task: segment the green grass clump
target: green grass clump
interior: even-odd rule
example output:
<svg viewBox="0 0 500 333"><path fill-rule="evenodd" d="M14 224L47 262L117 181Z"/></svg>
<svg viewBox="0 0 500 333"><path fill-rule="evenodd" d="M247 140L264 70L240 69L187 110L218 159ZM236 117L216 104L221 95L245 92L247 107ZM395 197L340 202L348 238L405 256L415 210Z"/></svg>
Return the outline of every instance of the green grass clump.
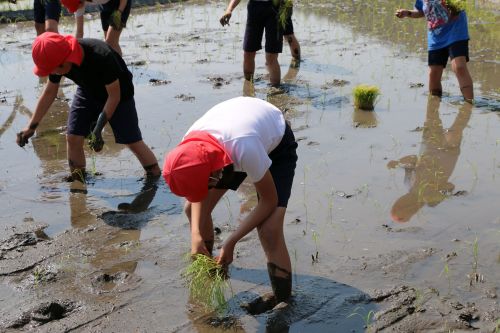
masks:
<svg viewBox="0 0 500 333"><path fill-rule="evenodd" d="M373 86L363 84L356 86L353 90L354 104L357 108L365 110L373 110L377 98L380 94L380 90L377 86Z"/></svg>
<svg viewBox="0 0 500 333"><path fill-rule="evenodd" d="M227 280L227 274L223 267L216 262L215 259L202 254L197 254L190 257L192 261L183 272L182 275L190 292L192 298L208 310L222 311L226 308L227 304L225 297L225 292L228 288L230 286Z"/></svg>
<svg viewBox="0 0 500 333"><path fill-rule="evenodd" d="M446 0L446 5L450 11L452 15L458 15L459 12L465 10L466 8L466 4L465 0Z"/></svg>

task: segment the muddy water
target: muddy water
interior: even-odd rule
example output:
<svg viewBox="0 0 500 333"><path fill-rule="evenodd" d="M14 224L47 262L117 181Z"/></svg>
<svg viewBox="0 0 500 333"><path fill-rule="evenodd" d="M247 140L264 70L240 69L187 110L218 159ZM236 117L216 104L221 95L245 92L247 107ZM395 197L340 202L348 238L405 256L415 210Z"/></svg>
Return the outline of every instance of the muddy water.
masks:
<svg viewBox="0 0 500 333"><path fill-rule="evenodd" d="M294 12L295 32L301 44L304 59L299 68L290 68L290 54L286 46L280 60L284 85L280 92L267 87L263 54L257 54L255 95L285 108L299 144L299 162L286 220L286 234L295 274L294 299L291 309L249 316L238 305L269 289L263 256L255 233L245 238L238 247L232 273L229 310L218 320L190 304L179 273L186 264L183 258L189 247L188 223L181 214L182 204L163 183L143 184L140 167L129 151L113 143L112 132L106 132L104 152L87 158L88 168L95 173L86 187L61 181L66 171L64 130L66 115L75 87L67 81L33 141L23 150L15 145L15 134L26 124L43 84L31 74L30 46L34 32L29 23L1 26L0 81L0 201L0 225L10 242L2 242L0 299L2 323L10 323L21 314L44 312L41 303L57 299L75 303L58 302L63 317L41 326L47 330L217 332L228 326L237 331L363 331L372 310L378 314L369 329L388 327L409 332L409 327L431 330L468 329L472 325L492 332L500 315L496 298L500 268L500 216L499 203L500 151L500 31L498 15L480 10L470 10L471 56L470 66L478 102L473 108L460 102L458 83L448 68L442 81L446 95L442 101L428 99L425 33L423 20L399 21L392 14L399 3L372 4L323 2L299 3ZM160 159L176 145L188 126L213 104L249 91L243 84L241 44L246 14L244 2L234 11L230 27L222 29L217 23L226 3L199 4L190 2L151 9L135 9L122 36L123 55L134 75L136 98L143 137ZM229 195L214 212L215 223L221 230L221 242L256 200L250 186ZM359 83L377 84L383 92L373 113L353 109L351 89ZM85 35L101 39L100 21L87 19ZM474 303L477 311L468 318L456 304ZM120 204L131 202L137 211L130 214L117 210ZM72 33L71 18L63 18L62 33ZM393 308L405 312L396 321L384 310ZM413 310L408 307L397 295L411 298ZM41 323L32 317L24 327ZM376 290L386 290L385 296L376 297Z"/></svg>

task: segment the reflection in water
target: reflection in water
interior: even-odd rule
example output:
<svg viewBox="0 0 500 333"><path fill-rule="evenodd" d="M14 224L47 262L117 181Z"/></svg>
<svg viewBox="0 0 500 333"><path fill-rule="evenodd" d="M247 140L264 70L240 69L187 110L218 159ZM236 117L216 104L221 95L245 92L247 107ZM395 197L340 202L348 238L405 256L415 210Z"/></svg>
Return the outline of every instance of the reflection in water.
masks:
<svg viewBox="0 0 500 333"><path fill-rule="evenodd" d="M355 108L353 114L353 126L355 127L370 128L376 127L378 123L377 114L373 111L366 111Z"/></svg>
<svg viewBox="0 0 500 333"><path fill-rule="evenodd" d="M396 222L407 222L419 209L425 205L432 207L437 205L450 195L454 188L453 184L448 181L453 172L460 153L460 147L464 128L466 127L471 115L472 105L467 103L460 107L459 111L451 127L447 131L443 128L439 113L440 98L431 95L428 100L426 119L423 130L421 152L419 156L413 155L406 156L396 161L388 162L388 168L403 167L405 170L405 182L409 187L409 192L396 200L391 210L392 219Z"/></svg>
<svg viewBox="0 0 500 333"><path fill-rule="evenodd" d="M119 211L112 211L102 214L102 219L109 225L116 227L109 230L108 228L92 231L104 234L94 235L95 243L89 244L90 249L95 252L90 261L92 265L100 270L100 274L93 282L93 287L105 292L114 289L118 283L126 282L137 267L138 261L128 259L131 248L138 247L141 233L140 227L147 223L149 216L141 213L147 210L155 195L158 188L158 177L152 177L145 180L141 190L131 203L124 203L119 205ZM74 228L85 228L97 222L96 218L87 207L87 192L86 185L78 181L74 181L71 185L69 197L71 212L71 223Z"/></svg>

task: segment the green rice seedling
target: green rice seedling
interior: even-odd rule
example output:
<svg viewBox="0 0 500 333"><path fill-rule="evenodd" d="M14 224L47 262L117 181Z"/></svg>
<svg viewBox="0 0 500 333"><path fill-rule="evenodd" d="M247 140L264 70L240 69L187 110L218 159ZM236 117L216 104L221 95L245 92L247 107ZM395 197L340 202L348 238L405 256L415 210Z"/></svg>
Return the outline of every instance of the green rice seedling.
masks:
<svg viewBox="0 0 500 333"><path fill-rule="evenodd" d="M291 16L292 12L293 4L293 0L273 0L273 3L275 7L279 7L278 12L278 20L279 24L283 29L285 28L287 19Z"/></svg>
<svg viewBox="0 0 500 333"><path fill-rule="evenodd" d="M358 108L364 110L373 110L377 99L380 94L380 90L377 86L371 85L373 86L361 84L354 87L353 90L354 105Z"/></svg>
<svg viewBox="0 0 500 333"><path fill-rule="evenodd" d="M458 15L460 11L464 11L466 8L466 4L465 0L446 0L446 5L450 11L452 15L456 16L457 15Z"/></svg>
<svg viewBox="0 0 500 333"><path fill-rule="evenodd" d="M365 326L365 328L369 329L374 317L375 313L373 310L371 310L364 315L358 311L362 308L358 307L356 307L352 313L347 316L347 318L350 318L356 316L362 318Z"/></svg>
<svg viewBox="0 0 500 333"><path fill-rule="evenodd" d="M193 256L189 255L191 262L182 273L192 298L207 310L221 312L226 308L227 304L225 297L225 291L230 287L225 269L212 258L202 254L197 254Z"/></svg>

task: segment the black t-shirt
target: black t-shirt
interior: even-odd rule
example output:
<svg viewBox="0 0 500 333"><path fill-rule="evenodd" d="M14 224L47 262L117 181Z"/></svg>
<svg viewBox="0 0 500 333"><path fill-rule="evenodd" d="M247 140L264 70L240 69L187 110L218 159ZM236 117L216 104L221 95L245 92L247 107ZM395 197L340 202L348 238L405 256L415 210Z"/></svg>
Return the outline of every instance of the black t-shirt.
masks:
<svg viewBox="0 0 500 333"><path fill-rule="evenodd" d="M134 97L134 88L132 80L132 75L121 56L106 43L100 40L87 38L78 39L78 41L84 51L83 60L80 66L73 64L70 71L64 76L72 80L88 94L100 102L105 102L108 96L107 91L105 86L113 82L118 79L120 84L120 92L121 100L126 100ZM61 79L61 75L49 75L49 80L54 83L59 83Z"/></svg>

